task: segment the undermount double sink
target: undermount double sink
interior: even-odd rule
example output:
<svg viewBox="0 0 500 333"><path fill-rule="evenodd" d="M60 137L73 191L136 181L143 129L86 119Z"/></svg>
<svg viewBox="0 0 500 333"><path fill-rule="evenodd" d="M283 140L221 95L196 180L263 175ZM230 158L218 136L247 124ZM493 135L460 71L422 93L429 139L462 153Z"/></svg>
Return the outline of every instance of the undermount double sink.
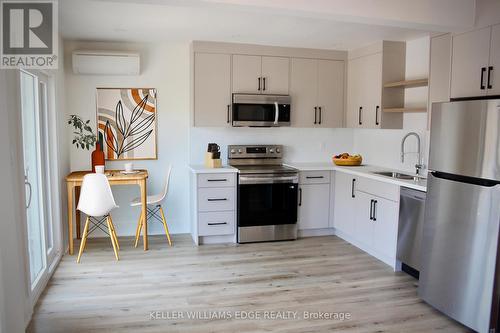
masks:
<svg viewBox="0 0 500 333"><path fill-rule="evenodd" d="M380 171L378 172L373 172L373 174L375 174L379 175L396 179L407 180L412 180L416 182L421 180L425 180L425 177L414 175L396 172L388 171Z"/></svg>

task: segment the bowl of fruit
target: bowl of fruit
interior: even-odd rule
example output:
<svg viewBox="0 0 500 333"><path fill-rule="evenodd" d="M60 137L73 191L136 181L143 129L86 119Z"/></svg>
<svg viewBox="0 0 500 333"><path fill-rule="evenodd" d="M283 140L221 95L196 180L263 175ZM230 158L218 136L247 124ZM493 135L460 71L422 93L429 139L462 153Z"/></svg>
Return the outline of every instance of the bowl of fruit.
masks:
<svg viewBox="0 0 500 333"><path fill-rule="evenodd" d="M344 153L337 155L333 156L332 160L335 165L344 166L357 166L361 165L362 161L362 156L358 154L354 155L350 155L349 153Z"/></svg>

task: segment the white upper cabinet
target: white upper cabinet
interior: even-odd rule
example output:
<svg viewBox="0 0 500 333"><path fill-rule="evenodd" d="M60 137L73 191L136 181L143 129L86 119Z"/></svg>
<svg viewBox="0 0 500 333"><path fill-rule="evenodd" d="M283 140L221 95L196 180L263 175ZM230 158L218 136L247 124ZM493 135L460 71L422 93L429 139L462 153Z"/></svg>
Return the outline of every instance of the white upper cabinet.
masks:
<svg viewBox="0 0 500 333"><path fill-rule="evenodd" d="M496 25L453 36L452 66L451 79L451 98L470 97L492 95L496 95L500 94L500 80L499 75L494 74L500 70L500 25Z"/></svg>
<svg viewBox="0 0 500 333"><path fill-rule="evenodd" d="M390 42L384 41L361 49L352 51L349 56L348 71L348 94L346 118L348 128L386 128L393 129L402 128L403 117L401 112L389 112L392 108L401 107L404 103L404 91L400 89L383 88L383 84L393 82L405 80L405 42Z"/></svg>
<svg viewBox="0 0 500 333"><path fill-rule="evenodd" d="M345 66L343 61L318 60L318 114L319 120L318 118L319 127L334 128L341 127L343 126L344 104L344 81Z"/></svg>
<svg viewBox="0 0 500 333"><path fill-rule="evenodd" d="M273 57L250 55L233 55L233 70L232 74L233 84L233 93L276 94L288 95L289 75L289 59L284 57Z"/></svg>
<svg viewBox="0 0 500 333"><path fill-rule="evenodd" d="M292 100L292 126L297 127L342 127L344 112L344 88L345 82L344 78L345 66L345 61L292 58L290 86L290 93Z"/></svg>
<svg viewBox="0 0 500 333"><path fill-rule="evenodd" d="M491 42L490 54L489 65L489 76L490 84L491 88L488 88L488 95L500 95L500 24L492 27Z"/></svg>
<svg viewBox="0 0 500 333"><path fill-rule="evenodd" d="M203 53L195 53L194 58L194 126L214 126L221 127L230 125L231 85L230 87L231 77L231 57L227 54Z"/></svg>
<svg viewBox="0 0 500 333"><path fill-rule="evenodd" d="M451 98L459 97L482 96L486 95L486 84L489 59L489 52L491 33L491 28L486 28L458 35L453 37L452 75L451 76Z"/></svg>
<svg viewBox="0 0 500 333"><path fill-rule="evenodd" d="M262 93L269 94L288 95L289 91L289 81L290 63L289 58L279 57L272 57L262 56Z"/></svg>
<svg viewBox="0 0 500 333"><path fill-rule="evenodd" d="M318 88L317 69L317 59L312 59L292 58L290 89L290 94L292 102L291 111L291 125L295 127L312 127L317 124L317 92Z"/></svg>
<svg viewBox="0 0 500 333"><path fill-rule="evenodd" d="M239 55L233 55L232 88L233 93L261 93L262 89L261 64L261 56Z"/></svg>

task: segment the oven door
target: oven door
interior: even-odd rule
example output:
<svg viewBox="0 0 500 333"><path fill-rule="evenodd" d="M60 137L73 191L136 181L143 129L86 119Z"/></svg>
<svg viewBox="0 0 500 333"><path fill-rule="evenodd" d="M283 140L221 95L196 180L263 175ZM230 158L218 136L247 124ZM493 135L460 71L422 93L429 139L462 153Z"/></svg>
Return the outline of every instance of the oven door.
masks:
<svg viewBox="0 0 500 333"><path fill-rule="evenodd" d="M240 175L238 190L238 243L278 240L296 239L297 234L298 175L292 175L282 176L270 175L266 176L260 175Z"/></svg>
<svg viewBox="0 0 500 333"><path fill-rule="evenodd" d="M241 94L233 94L232 115L232 126L239 127L239 126L262 127L269 127L290 126L290 97L288 96L253 95Z"/></svg>

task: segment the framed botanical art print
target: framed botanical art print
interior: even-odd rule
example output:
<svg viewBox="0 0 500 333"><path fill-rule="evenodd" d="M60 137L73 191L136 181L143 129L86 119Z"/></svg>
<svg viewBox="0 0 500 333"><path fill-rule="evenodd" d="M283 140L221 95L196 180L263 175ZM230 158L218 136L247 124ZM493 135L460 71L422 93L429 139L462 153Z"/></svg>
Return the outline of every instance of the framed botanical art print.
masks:
<svg viewBox="0 0 500 333"><path fill-rule="evenodd" d="M132 160L157 159L157 110L156 89L148 88L97 88L96 96L97 110L98 137L107 160Z"/></svg>

